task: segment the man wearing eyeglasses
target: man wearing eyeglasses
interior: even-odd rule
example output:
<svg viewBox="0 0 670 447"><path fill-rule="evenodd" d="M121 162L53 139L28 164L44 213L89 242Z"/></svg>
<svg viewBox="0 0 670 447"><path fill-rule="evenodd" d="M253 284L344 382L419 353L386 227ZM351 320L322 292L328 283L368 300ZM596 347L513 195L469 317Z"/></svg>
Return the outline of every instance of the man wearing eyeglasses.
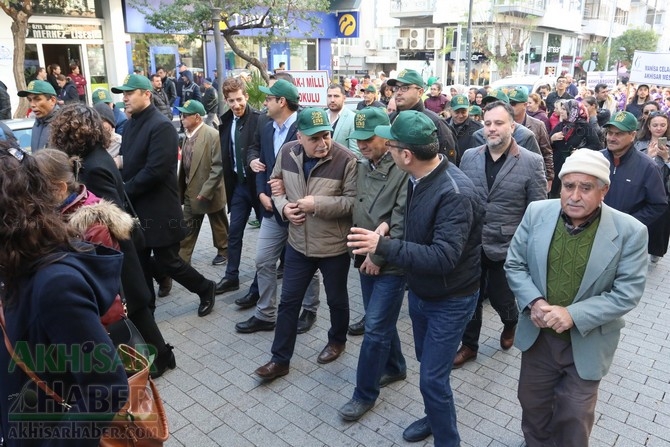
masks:
<svg viewBox="0 0 670 447"><path fill-rule="evenodd" d="M556 86L555 90L548 94L545 101L547 108L547 116L551 117L554 110L555 102L559 99L574 99L574 97L567 92L568 82L567 78L564 76L559 76L556 81Z"/></svg>
<svg viewBox="0 0 670 447"><path fill-rule="evenodd" d="M155 307L155 300L151 264L152 252L158 269L200 297L198 316L203 317L213 310L215 299L215 282L207 279L179 257L180 242L184 237L185 226L179 196L177 176L178 136L173 124L151 103L152 86L147 76L128 75L121 86L112 88L113 93L122 94L126 112L131 116L127 123L120 151L124 162L122 173L126 193L139 217L144 231L146 246L140 255L146 281L152 293L151 307Z"/></svg>
<svg viewBox="0 0 670 447"><path fill-rule="evenodd" d="M634 115L629 112L620 111L615 114L605 126L607 147L601 151L610 163L610 171L611 185L604 201L608 205L618 210L631 215L647 226L653 223L662 216L667 206L667 200L662 178L660 172L652 158L634 148L638 122Z"/></svg>
<svg viewBox="0 0 670 447"><path fill-rule="evenodd" d="M18 92L18 97L26 97L36 118L33 126L31 140L31 151L34 152L45 147L48 144L51 132L51 121L59 109L57 102L56 92L49 82L36 80L29 83L26 89Z"/></svg>
<svg viewBox="0 0 670 447"><path fill-rule="evenodd" d="M404 441L418 442L433 434L435 446L455 447L460 445L454 400L449 378L456 352L466 324L470 320L477 303L479 290L482 226L484 218L484 206L471 180L442 154L438 152L437 128L431 119L424 114L414 110L400 112L391 126L376 126L375 135L389 140L390 152L397 166L409 174L404 224L404 239L388 238L390 227L383 224L374 231L358 227L352 228L348 244L356 255L375 254L404 269L409 287L408 298L417 358L420 362L419 386L424 402L426 416L412 423L403 433Z"/></svg>
<svg viewBox="0 0 670 447"><path fill-rule="evenodd" d="M440 153L445 154L451 162L458 163L458 146L455 132L451 126L441 117L434 112L425 108L422 98L425 91L425 85L422 76L416 70L406 69L398 73L397 78L388 80L387 85L393 88L395 101L397 112L390 114L390 119L393 123L399 112L409 110L415 110L423 113L430 118L436 126Z"/></svg>

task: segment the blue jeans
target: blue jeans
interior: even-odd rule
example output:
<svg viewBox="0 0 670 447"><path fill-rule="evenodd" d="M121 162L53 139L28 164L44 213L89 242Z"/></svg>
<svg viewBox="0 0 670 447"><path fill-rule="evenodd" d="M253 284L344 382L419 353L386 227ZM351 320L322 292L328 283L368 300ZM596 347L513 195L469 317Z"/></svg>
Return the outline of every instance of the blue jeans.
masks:
<svg viewBox="0 0 670 447"><path fill-rule="evenodd" d="M331 327L328 333L328 342L344 345L346 341L346 336L349 323L349 304L347 282L350 260L348 253L324 258L308 257L294 249L291 245L287 243L286 248L284 274L280 304L279 303L275 334L272 347L272 361L279 364L289 364L294 351L297 334L297 323L303 298L316 271L320 270L323 277L323 282L330 313Z"/></svg>
<svg viewBox="0 0 670 447"><path fill-rule="evenodd" d="M416 355L420 363L420 388L424 401L425 409L433 434L436 447L456 447L460 445L453 394L450 384L450 374L455 356L466 325L472 316L478 300L479 292L466 296L433 301L422 300L410 290L408 295L409 311L412 322Z"/></svg>
<svg viewBox="0 0 670 447"><path fill-rule="evenodd" d="M381 376L385 373L391 375L398 375L406 371L406 363L402 354L400 341L396 325L404 296L405 280L404 276L387 275L373 276L360 273L360 277L362 294L365 311L365 329L364 338L361 346L357 370L357 384L353 395L354 399L365 402L375 402L380 392L379 383Z"/></svg>

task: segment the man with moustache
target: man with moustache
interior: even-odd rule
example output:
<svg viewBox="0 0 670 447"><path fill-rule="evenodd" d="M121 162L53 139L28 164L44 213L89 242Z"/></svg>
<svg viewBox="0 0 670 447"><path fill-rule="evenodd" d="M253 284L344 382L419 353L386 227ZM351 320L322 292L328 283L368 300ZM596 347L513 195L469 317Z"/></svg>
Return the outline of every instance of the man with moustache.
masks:
<svg viewBox="0 0 670 447"><path fill-rule="evenodd" d="M457 139L460 159L465 151L470 148L478 146L473 139L473 133L482 128L482 124L474 120L469 117L469 109L470 105L467 97L463 95L456 95L451 100L450 104L451 116L447 121L455 130Z"/></svg>

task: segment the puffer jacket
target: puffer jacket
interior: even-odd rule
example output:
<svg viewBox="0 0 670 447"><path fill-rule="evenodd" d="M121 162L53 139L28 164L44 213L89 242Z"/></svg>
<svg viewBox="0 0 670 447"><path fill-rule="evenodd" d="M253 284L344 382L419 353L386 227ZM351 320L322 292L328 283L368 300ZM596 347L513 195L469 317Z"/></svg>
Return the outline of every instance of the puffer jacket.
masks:
<svg viewBox="0 0 670 447"><path fill-rule="evenodd" d="M352 211L356 193L356 158L347 148L333 141L329 154L317 162L306 181L303 168L304 150L297 140L284 145L279 152L271 178L283 179L285 195L271 197L275 205L284 220L283 208L288 204L310 195L314 196L315 210L314 214L307 214L305 222L301 225L289 224L288 242L296 250L306 256L321 258L336 256L347 252L347 238L352 222Z"/></svg>
<svg viewBox="0 0 670 447"><path fill-rule="evenodd" d="M506 159L489 191L486 173L486 145L470 149L464 154L459 167L473 182L476 191L481 198L486 210L482 232L482 248L487 257L493 261L501 261L505 260L509 245L529 203L547 198L547 185L542 157L519 146L512 140Z"/></svg>
<svg viewBox="0 0 670 447"><path fill-rule="evenodd" d="M391 153L387 152L373 170L368 160L364 159L358 161L357 195L353 210L353 226L374 230L383 222L387 222L390 228L390 238L402 239L404 231L404 211L407 194L408 174L399 169L393 160ZM372 253L370 257L373 263L381 268L381 274L403 275L403 269L388 262L381 256Z"/></svg>

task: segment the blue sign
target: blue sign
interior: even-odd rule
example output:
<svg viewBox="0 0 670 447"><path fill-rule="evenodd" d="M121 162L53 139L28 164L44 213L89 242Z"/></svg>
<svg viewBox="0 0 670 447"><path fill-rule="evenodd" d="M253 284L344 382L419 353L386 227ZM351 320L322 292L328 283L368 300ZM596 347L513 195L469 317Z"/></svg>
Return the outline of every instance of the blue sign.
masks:
<svg viewBox="0 0 670 447"><path fill-rule="evenodd" d="M336 33L336 37L341 38L359 38L359 12L355 11L350 12L340 12L336 14L338 26Z"/></svg>

